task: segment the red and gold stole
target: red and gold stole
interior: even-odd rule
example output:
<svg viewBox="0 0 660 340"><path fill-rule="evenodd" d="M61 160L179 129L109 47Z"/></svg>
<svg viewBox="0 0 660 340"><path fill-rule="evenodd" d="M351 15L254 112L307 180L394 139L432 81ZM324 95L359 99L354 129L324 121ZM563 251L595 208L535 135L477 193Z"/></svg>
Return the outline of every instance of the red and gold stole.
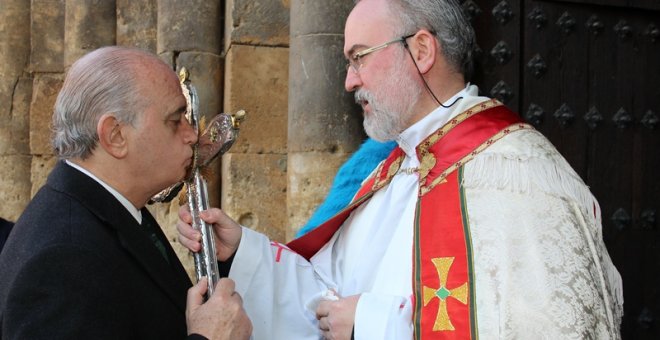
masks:
<svg viewBox="0 0 660 340"><path fill-rule="evenodd" d="M478 104L458 115L418 145L417 154L420 161L419 174L420 183L414 229L413 270L414 309L413 322L415 330L415 339L461 339L476 338L476 311L474 307L474 292L470 233L461 183L462 175L462 166L496 141L511 132L532 127L526 124L514 113L494 99ZM312 231L288 244L290 248L309 260L335 233L354 209L364 203L377 191L387 185L398 171L405 155L398 146L365 182L347 207Z"/></svg>

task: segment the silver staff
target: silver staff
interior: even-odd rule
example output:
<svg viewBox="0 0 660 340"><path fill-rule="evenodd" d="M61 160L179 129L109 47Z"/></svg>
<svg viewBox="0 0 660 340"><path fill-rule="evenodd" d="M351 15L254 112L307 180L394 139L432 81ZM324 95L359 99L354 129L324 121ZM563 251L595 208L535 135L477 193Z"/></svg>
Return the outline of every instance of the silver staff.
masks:
<svg viewBox="0 0 660 340"><path fill-rule="evenodd" d="M208 123L204 132L200 134L201 125L205 125L199 111L198 98L195 88L191 85L186 68L182 68L179 74L182 90L187 103L187 107L185 116L199 137L197 142L193 147L193 162L184 182L187 190L187 203L193 219L192 224L193 228L200 231L202 236L202 248L200 252L194 253L194 257L196 277L198 282L205 275L208 279L208 289L207 296L213 294L214 288L219 279L214 233L211 225L203 221L200 217L200 212L209 209L207 183L202 174L204 169L218 156L226 152L233 144L238 136L239 126L245 115L245 111L241 110L231 115L223 113L217 115ZM168 201L175 197L181 187L181 183L177 183L153 197L151 201L156 202Z"/></svg>

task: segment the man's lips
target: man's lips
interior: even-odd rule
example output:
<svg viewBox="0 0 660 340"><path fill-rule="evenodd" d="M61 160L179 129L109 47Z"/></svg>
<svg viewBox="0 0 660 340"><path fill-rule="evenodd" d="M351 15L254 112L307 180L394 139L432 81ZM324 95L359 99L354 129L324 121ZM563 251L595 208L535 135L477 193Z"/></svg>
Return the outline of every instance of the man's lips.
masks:
<svg viewBox="0 0 660 340"><path fill-rule="evenodd" d="M367 112L370 108L369 103L368 101L362 101L359 103L361 106L363 111L363 115L367 113Z"/></svg>
<svg viewBox="0 0 660 340"><path fill-rule="evenodd" d="M185 180L189 179L192 175L194 169L193 168L193 161L194 163L193 157L191 157L186 160L185 165L186 172L184 178Z"/></svg>
<svg viewBox="0 0 660 340"><path fill-rule="evenodd" d="M192 155L185 159L184 165L187 173L190 173L194 164L194 155Z"/></svg>

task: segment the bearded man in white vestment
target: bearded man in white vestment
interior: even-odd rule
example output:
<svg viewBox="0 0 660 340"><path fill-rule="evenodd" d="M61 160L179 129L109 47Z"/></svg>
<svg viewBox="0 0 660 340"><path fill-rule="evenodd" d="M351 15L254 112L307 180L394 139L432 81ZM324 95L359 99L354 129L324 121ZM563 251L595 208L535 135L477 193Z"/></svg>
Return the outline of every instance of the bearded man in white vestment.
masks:
<svg viewBox="0 0 660 340"><path fill-rule="evenodd" d="M254 339L409 339L413 338L556 339L618 339L623 304L621 280L602 241L599 205L588 188L548 140L497 101L479 96L477 87L466 82L465 75L470 73L475 40L473 31L455 0L358 0L346 22L344 52L348 62L345 85L363 108L365 131L376 140L395 140L399 146L371 175L347 208L308 234L284 246L240 225L216 208L202 213L203 220L214 224L218 254L244 300L244 306L254 325ZM190 227L191 217L184 206L178 225L181 243L193 251L200 251L199 233Z"/></svg>

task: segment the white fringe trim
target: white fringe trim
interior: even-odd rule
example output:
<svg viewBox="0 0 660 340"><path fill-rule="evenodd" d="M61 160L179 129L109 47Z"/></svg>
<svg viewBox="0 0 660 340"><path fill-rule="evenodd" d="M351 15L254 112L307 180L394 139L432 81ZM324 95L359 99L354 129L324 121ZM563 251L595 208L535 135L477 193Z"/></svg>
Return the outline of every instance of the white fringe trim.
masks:
<svg viewBox="0 0 660 340"><path fill-rule="evenodd" d="M519 155L483 153L465 165L469 170L470 176L464 176L463 185L467 188L489 188L521 193L527 193L538 191L557 197L570 199L580 203L584 215L594 217L593 211L595 200L588 188L580 178L563 159L545 159Z"/></svg>

